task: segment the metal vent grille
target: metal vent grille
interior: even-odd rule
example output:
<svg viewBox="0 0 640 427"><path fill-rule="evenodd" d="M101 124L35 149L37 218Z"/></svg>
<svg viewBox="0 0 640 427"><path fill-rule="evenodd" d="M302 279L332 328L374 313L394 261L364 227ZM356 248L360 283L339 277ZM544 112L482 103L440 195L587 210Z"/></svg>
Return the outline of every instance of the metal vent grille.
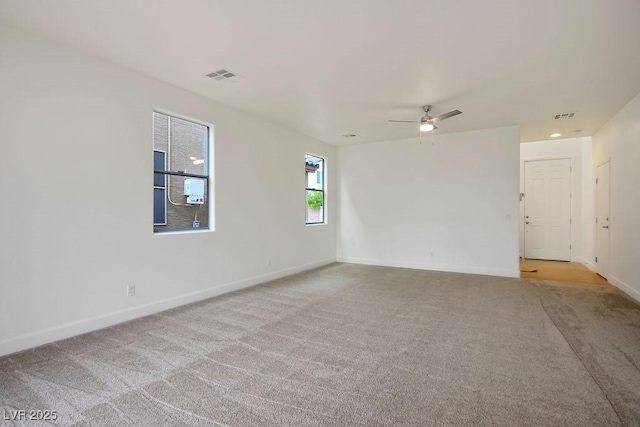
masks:
<svg viewBox="0 0 640 427"><path fill-rule="evenodd" d="M236 74L225 69L221 69L214 72L207 74L207 77L213 78L213 79L218 81L227 80L232 78L237 77Z"/></svg>
<svg viewBox="0 0 640 427"><path fill-rule="evenodd" d="M352 138L358 136L355 134L344 134L343 137L348 138Z"/></svg>
<svg viewBox="0 0 640 427"><path fill-rule="evenodd" d="M566 119L573 118L576 114L576 112L571 112L567 113L564 113L556 114L554 118L555 120L562 119Z"/></svg>

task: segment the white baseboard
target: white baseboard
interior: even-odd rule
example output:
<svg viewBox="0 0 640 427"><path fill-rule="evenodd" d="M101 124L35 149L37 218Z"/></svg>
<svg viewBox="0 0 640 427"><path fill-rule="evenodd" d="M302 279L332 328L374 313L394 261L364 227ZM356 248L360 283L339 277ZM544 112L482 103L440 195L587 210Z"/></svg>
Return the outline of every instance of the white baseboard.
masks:
<svg viewBox="0 0 640 427"><path fill-rule="evenodd" d="M320 261L285 269L275 272L221 285L200 291L113 313L79 321L13 338L0 342L0 356L11 354L82 334L106 328L124 322L177 307L235 291L280 278L335 263L336 259L327 259Z"/></svg>
<svg viewBox="0 0 640 427"><path fill-rule="evenodd" d="M338 257L337 261L347 263L371 265L417 269L450 272L486 275L507 277L516 278L520 278L520 273L517 262L514 269L497 269L466 266L458 266L442 264L434 264L388 260L368 259L348 257Z"/></svg>
<svg viewBox="0 0 640 427"><path fill-rule="evenodd" d="M584 265L588 268L593 272L596 272L596 268L595 264L582 257L577 257L575 261L576 262L578 262Z"/></svg>
<svg viewBox="0 0 640 427"><path fill-rule="evenodd" d="M615 286L635 300L640 303L640 292L632 287L628 284L620 280L614 276L610 274L609 277L609 282Z"/></svg>

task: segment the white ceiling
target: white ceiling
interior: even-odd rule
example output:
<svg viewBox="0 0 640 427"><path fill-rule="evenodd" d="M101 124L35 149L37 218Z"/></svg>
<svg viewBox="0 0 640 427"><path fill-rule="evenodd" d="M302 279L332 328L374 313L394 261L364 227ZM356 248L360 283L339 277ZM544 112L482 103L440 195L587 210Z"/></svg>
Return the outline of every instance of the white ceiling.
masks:
<svg viewBox="0 0 640 427"><path fill-rule="evenodd" d="M422 104L434 104L433 115L458 108L463 114L437 124L441 133L520 124L522 141L545 140L555 131L566 137L591 135L640 90L640 1L636 0L265 0L134 0L0 0L0 21L38 33L237 108L270 119L302 133L336 145L406 138L419 135L414 125L388 123L387 119L420 120ZM236 83L214 81L204 75L224 67L241 77ZM575 119L552 120L556 113L576 111ZM358 134L357 138L343 138L348 133Z"/></svg>

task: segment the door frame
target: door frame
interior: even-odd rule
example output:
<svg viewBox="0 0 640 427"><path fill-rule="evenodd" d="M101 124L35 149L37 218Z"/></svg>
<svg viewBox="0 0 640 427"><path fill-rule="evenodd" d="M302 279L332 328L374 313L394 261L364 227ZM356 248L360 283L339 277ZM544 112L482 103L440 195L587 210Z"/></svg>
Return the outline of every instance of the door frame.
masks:
<svg viewBox="0 0 640 427"><path fill-rule="evenodd" d="M595 231L593 237L593 258L594 266L593 271L597 274L609 281L609 275L610 267L605 276L598 271L598 264L594 261L598 254L598 225L595 221L598 215L598 183L595 184L594 207L594 227ZM612 162L610 157L605 160L597 164L595 168L595 179L598 180L598 169L602 166L608 163L609 165L609 188L608 192L609 198L608 202L609 210L609 227L611 227L612 218L613 216L611 210L611 180L612 172L611 174ZM611 244L611 228L609 228L608 237L608 252L607 256L608 260L608 265L610 266L611 256L610 258L611 250L610 252Z"/></svg>
<svg viewBox="0 0 640 427"><path fill-rule="evenodd" d="M574 256L575 252L573 248L575 245L574 239L575 235L574 230L574 204L576 199L574 196L575 192L575 179L574 172L575 156L548 156L528 157L520 159L520 179L519 224L519 255L520 259L524 259L525 251L525 208L526 194L524 194L525 178L525 162L549 160L570 160L570 246L570 261L575 262Z"/></svg>

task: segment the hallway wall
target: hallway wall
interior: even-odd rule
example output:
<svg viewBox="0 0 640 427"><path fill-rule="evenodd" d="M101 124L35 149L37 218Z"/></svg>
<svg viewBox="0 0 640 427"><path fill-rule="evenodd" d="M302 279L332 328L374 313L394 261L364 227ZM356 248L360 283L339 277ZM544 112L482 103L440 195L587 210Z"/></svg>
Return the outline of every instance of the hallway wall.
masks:
<svg viewBox="0 0 640 427"><path fill-rule="evenodd" d="M638 264L640 257L640 177L640 93L595 134L593 139L594 151L593 164L594 168L606 161L610 161L611 192L610 197L610 269L607 276L610 282L640 301L640 271ZM595 222L591 226L595 234Z"/></svg>

